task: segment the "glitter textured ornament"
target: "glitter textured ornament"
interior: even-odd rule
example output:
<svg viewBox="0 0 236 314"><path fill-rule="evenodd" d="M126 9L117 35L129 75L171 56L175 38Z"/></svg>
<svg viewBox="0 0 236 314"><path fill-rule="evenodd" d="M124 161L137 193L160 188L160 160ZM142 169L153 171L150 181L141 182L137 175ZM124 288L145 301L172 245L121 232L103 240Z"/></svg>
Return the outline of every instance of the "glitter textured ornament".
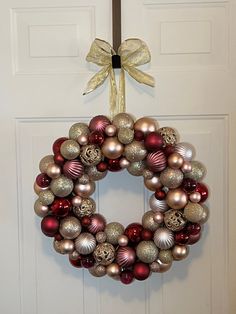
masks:
<svg viewBox="0 0 236 314"><path fill-rule="evenodd" d="M154 242L158 248L163 249L161 250L166 250L170 248L174 245L174 233L170 230L166 228L162 227L156 230L154 234Z"/></svg>
<svg viewBox="0 0 236 314"><path fill-rule="evenodd" d="M43 191L42 190L39 194L39 200L42 204L47 206L48 205L52 204L54 200L55 197L53 193L51 192L53 191L47 190Z"/></svg>
<svg viewBox="0 0 236 314"><path fill-rule="evenodd" d="M132 129L134 124L134 120L133 120L132 116L126 113L118 113L113 119L112 124L118 129L123 128L127 128Z"/></svg>
<svg viewBox="0 0 236 314"><path fill-rule="evenodd" d="M65 163L63 167L63 171L64 175L73 180L74 180L82 176L84 172L84 167L82 163L78 160L70 160Z"/></svg>
<svg viewBox="0 0 236 314"><path fill-rule="evenodd" d="M90 268L89 269L90 274L96 277L102 277L106 275L106 267L102 265L98 265L94 266Z"/></svg>
<svg viewBox="0 0 236 314"><path fill-rule="evenodd" d="M165 211L164 217L164 221L167 228L173 231L177 231L182 230L185 226L187 221L186 220L182 212L178 210L174 210L172 209L166 212Z"/></svg>
<svg viewBox="0 0 236 314"><path fill-rule="evenodd" d="M107 239L106 234L106 233L102 231L99 231L96 235L96 239L98 243L102 243L106 242L106 237Z"/></svg>
<svg viewBox="0 0 236 314"><path fill-rule="evenodd" d="M62 138L58 138L53 144L52 149L54 154L56 154L60 153L60 148L62 144L65 140L69 140L68 139L67 137L60 137Z"/></svg>
<svg viewBox="0 0 236 314"><path fill-rule="evenodd" d="M148 169L154 172L160 172L166 168L166 165L167 163L165 154L161 151L158 151L150 153L147 156L146 161Z"/></svg>
<svg viewBox="0 0 236 314"><path fill-rule="evenodd" d="M83 123L76 123L72 125L69 131L69 138L75 140L77 140L79 136L84 135L86 136L89 135L90 132L88 127L87 124Z"/></svg>
<svg viewBox="0 0 236 314"><path fill-rule="evenodd" d="M204 177L206 173L206 169L203 164L198 161L192 161L191 164L192 169L191 172L186 173L185 176L186 178L190 178L197 181L201 181Z"/></svg>
<svg viewBox="0 0 236 314"><path fill-rule="evenodd" d="M63 218L60 223L60 227L59 231L62 236L66 239L74 239L79 236L79 235L81 231L81 225L79 220L75 217L71 216L66 216L68 217Z"/></svg>
<svg viewBox="0 0 236 314"><path fill-rule="evenodd" d="M54 241L53 246L56 251L57 252L61 254L68 254L72 252L73 252L74 248L74 242L72 240L66 239L64 239L60 241Z"/></svg>
<svg viewBox="0 0 236 314"><path fill-rule="evenodd" d="M100 148L97 146L92 144L90 145L86 145L81 148L80 158L83 164L87 166L94 166L98 164L101 160L102 158L102 154Z"/></svg>
<svg viewBox="0 0 236 314"><path fill-rule="evenodd" d="M130 265L134 264L136 258L136 254L134 249L130 247L126 246L127 247L120 247L117 252L116 259L117 262L120 266L125 267L132 266Z"/></svg>
<svg viewBox="0 0 236 314"><path fill-rule="evenodd" d="M142 224L144 228L149 230L151 231L155 231L159 226L159 225L154 219L154 212L152 211L148 211L145 213L144 214L142 218Z"/></svg>
<svg viewBox="0 0 236 314"><path fill-rule="evenodd" d="M105 266L109 265L110 264L114 261L115 257L115 249L113 245L109 243L105 242L106 243L101 243L97 245L95 250L94 251L93 255L97 263L102 265Z"/></svg>
<svg viewBox="0 0 236 314"><path fill-rule="evenodd" d="M180 186L183 180L183 176L184 178L182 171L178 169L173 169L168 167L164 170L163 170L160 176L160 180L162 184L168 188L172 189Z"/></svg>
<svg viewBox="0 0 236 314"><path fill-rule="evenodd" d="M102 179L107 175L107 171L106 170L101 172L102 171L99 171L97 167L97 166L102 163L100 163L96 166L91 166L86 168L86 172L88 175L90 179L90 180L95 181L101 180Z"/></svg>
<svg viewBox="0 0 236 314"><path fill-rule="evenodd" d="M172 251L170 250L160 250L159 255L158 253L158 258L162 263L167 264L171 264L173 260Z"/></svg>
<svg viewBox="0 0 236 314"><path fill-rule="evenodd" d="M196 203L188 202L184 209L184 215L187 220L191 222L196 222L194 223L200 222L203 217L203 208L200 204Z"/></svg>
<svg viewBox="0 0 236 314"><path fill-rule="evenodd" d="M146 156L147 155L147 151L145 148L143 143L138 141L134 141L131 143L126 145L125 147L124 154L128 161L129 160L131 162L135 162L143 160Z"/></svg>
<svg viewBox="0 0 236 314"><path fill-rule="evenodd" d="M133 162L127 167L127 171L132 175L136 176L140 176L142 175L144 170L146 166L144 162L142 161L136 161L138 162Z"/></svg>
<svg viewBox="0 0 236 314"><path fill-rule="evenodd" d="M74 140L67 140L63 142L60 148L60 152L62 156L66 159L70 160L74 159L78 157L80 153L80 145Z"/></svg>
<svg viewBox="0 0 236 314"><path fill-rule="evenodd" d="M119 236L123 234L124 232L124 228L120 223L114 222L110 222L112 223L107 224L105 230L105 231L107 238L107 242L108 242L114 245L118 244L118 240Z"/></svg>
<svg viewBox="0 0 236 314"><path fill-rule="evenodd" d="M39 169L41 173L46 173L48 165L50 164L54 164L54 160L53 155L48 155L44 157L40 160L39 167Z"/></svg>
<svg viewBox="0 0 236 314"><path fill-rule="evenodd" d="M154 242L152 241L142 241L137 245L136 249L136 253L139 260L145 263L151 263L157 259L158 253L158 249Z"/></svg>
<svg viewBox="0 0 236 314"><path fill-rule="evenodd" d="M85 216L91 216L94 212L95 214L96 209L96 205L95 201L91 198L85 198L81 200L81 204L77 207L74 207L73 210L74 214L78 217L81 218Z"/></svg>
<svg viewBox="0 0 236 314"><path fill-rule="evenodd" d="M177 141L177 135L176 131L172 128L168 127L163 127L159 129L158 130L159 134L160 133L163 138L164 142L164 146L170 145L174 145Z"/></svg>
<svg viewBox="0 0 236 314"><path fill-rule="evenodd" d="M95 250L96 246L96 240L94 236L90 233L86 232L82 232L75 240L75 247L77 252L83 255L86 255L90 254Z"/></svg>
<svg viewBox="0 0 236 314"><path fill-rule="evenodd" d="M118 140L123 144L128 144L132 142L134 137L134 131L128 128L120 128L118 132Z"/></svg>
<svg viewBox="0 0 236 314"><path fill-rule="evenodd" d="M74 185L72 180L63 175L62 174L59 178L55 179L52 180L50 186L51 190L53 193L55 195L59 197L64 197L69 195L73 190Z"/></svg>

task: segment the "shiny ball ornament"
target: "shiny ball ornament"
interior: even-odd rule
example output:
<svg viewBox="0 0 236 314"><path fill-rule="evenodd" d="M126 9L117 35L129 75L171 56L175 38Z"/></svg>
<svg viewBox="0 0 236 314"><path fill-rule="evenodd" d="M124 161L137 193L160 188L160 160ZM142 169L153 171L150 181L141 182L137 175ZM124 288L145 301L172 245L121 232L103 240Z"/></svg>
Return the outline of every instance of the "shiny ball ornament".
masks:
<svg viewBox="0 0 236 314"><path fill-rule="evenodd" d="M87 198L94 193L95 189L95 183L92 181L87 182L89 183L84 184L77 182L74 187L74 190L75 194L84 198Z"/></svg>
<svg viewBox="0 0 236 314"><path fill-rule="evenodd" d="M50 188L48 187L43 188L39 186L35 181L34 183L34 187L33 185L34 191L38 196L40 192L43 191L47 190Z"/></svg>
<svg viewBox="0 0 236 314"><path fill-rule="evenodd" d="M61 177L52 180L50 186L51 190L53 193L55 195L59 197L65 197L69 195L73 190L74 185L72 180L63 175L59 176Z"/></svg>
<svg viewBox="0 0 236 314"><path fill-rule="evenodd" d="M124 147L119 141L116 137L108 137L104 142L104 143L102 146L102 154L106 157L110 159L115 159L119 158L122 154L124 150Z"/></svg>
<svg viewBox="0 0 236 314"><path fill-rule="evenodd" d="M175 145L177 141L178 135L177 137L177 133L173 128L167 127L163 127L159 129L158 130L158 131L162 137L164 141L164 146L171 145Z"/></svg>
<svg viewBox="0 0 236 314"><path fill-rule="evenodd" d="M112 263L108 265L106 269L106 272L108 276L113 277L118 276L120 273L121 272L120 267L117 263Z"/></svg>
<svg viewBox="0 0 236 314"><path fill-rule="evenodd" d="M156 120L148 117L144 117L137 120L134 125L134 130L136 131L140 131L145 135L149 134L149 133L157 131L158 127L158 124Z"/></svg>
<svg viewBox="0 0 236 314"><path fill-rule="evenodd" d="M135 279L140 280L138 281L142 281L148 278L150 274L150 270L149 266L145 263L141 262L136 262L138 263L135 263L133 268L133 272Z"/></svg>
<svg viewBox="0 0 236 314"><path fill-rule="evenodd" d="M164 145L164 140L160 133L156 132L150 132L146 137L144 141L145 148L149 151L154 151L162 149L162 148Z"/></svg>
<svg viewBox="0 0 236 314"><path fill-rule="evenodd" d="M108 166L106 162L102 161L96 166L96 167L99 173L100 172L105 172L108 168Z"/></svg>
<svg viewBox="0 0 236 314"><path fill-rule="evenodd" d="M158 248L162 250L166 250L170 248L174 245L174 233L170 230L164 227L161 227L156 230L154 234L154 242Z"/></svg>
<svg viewBox="0 0 236 314"><path fill-rule="evenodd" d="M73 140L77 141L78 137L82 135L84 136L88 136L90 132L88 127L87 124L83 123L76 123L72 125L69 131L69 138Z"/></svg>
<svg viewBox="0 0 236 314"><path fill-rule="evenodd" d="M189 247L184 245L175 245L172 250L172 253L174 260L179 261L184 259L188 256L189 252Z"/></svg>
<svg viewBox="0 0 236 314"><path fill-rule="evenodd" d="M127 168L132 164L124 157L120 159L119 164L122 169L126 169Z"/></svg>
<svg viewBox="0 0 236 314"><path fill-rule="evenodd" d="M118 245L122 247L127 246L129 241L129 238L125 235L120 235L118 239Z"/></svg>
<svg viewBox="0 0 236 314"><path fill-rule="evenodd" d="M182 167L184 162L184 161L183 157L179 154L178 153L174 153L170 155L169 156L167 162L168 162L168 166L173 169L176 170Z"/></svg>
<svg viewBox="0 0 236 314"><path fill-rule="evenodd" d="M97 234L99 232L104 231L106 224L106 220L104 216L98 213L95 213L95 214L91 216L91 221L88 227L88 231L93 234Z"/></svg>
<svg viewBox="0 0 236 314"><path fill-rule="evenodd" d="M141 241L142 237L143 226L141 224L137 223L132 223L127 226L124 232L124 234L128 239L131 243L139 243Z"/></svg>
<svg viewBox="0 0 236 314"><path fill-rule="evenodd" d="M72 240L64 239L60 241L54 241L53 246L56 252L60 253L61 254L68 254L72 252L73 252L74 248L74 242Z"/></svg>
<svg viewBox="0 0 236 314"><path fill-rule="evenodd" d="M68 138L66 137L60 137L62 138L58 138L53 144L52 149L54 154L56 154L60 153L60 148L62 143L66 140L68 140Z"/></svg>
<svg viewBox="0 0 236 314"><path fill-rule="evenodd" d="M80 153L80 145L74 140L67 140L63 142L60 148L60 152L62 156L66 159L70 160L74 159L78 157Z"/></svg>
<svg viewBox="0 0 236 314"><path fill-rule="evenodd" d="M158 223L158 224L162 224L164 220L164 216L162 212L157 211L157 212L154 213L153 217L154 221Z"/></svg>
<svg viewBox="0 0 236 314"><path fill-rule="evenodd" d="M79 220L75 217L71 216L67 216L61 220L60 225L59 231L62 236L66 239L74 239L79 236L79 235L81 232L81 225Z"/></svg>
<svg viewBox="0 0 236 314"><path fill-rule="evenodd" d="M195 191L197 186L197 182L193 179L189 178L184 178L183 182L182 183L182 187L185 192L190 193L194 192Z"/></svg>
<svg viewBox="0 0 236 314"><path fill-rule="evenodd" d="M201 200L201 194L198 192L194 192L189 195L189 200L194 203L199 203Z"/></svg>
<svg viewBox="0 0 236 314"><path fill-rule="evenodd" d="M190 234L184 229L180 231L175 233L175 243L180 245L184 245L188 243L190 236Z"/></svg>
<svg viewBox="0 0 236 314"><path fill-rule="evenodd" d="M121 128L118 130L118 134L117 136L119 141L123 144L129 144L133 141L134 137L134 131L128 128Z"/></svg>
<svg viewBox="0 0 236 314"><path fill-rule="evenodd" d="M82 268L82 258L80 254L79 257L76 259L71 259L69 256L69 261L71 265L77 268ZM69 255L70 257L70 254Z"/></svg>
<svg viewBox="0 0 236 314"><path fill-rule="evenodd" d="M77 142L82 146L87 145L89 140L88 141L88 136L86 135L80 135L79 137L78 135Z"/></svg>
<svg viewBox="0 0 236 314"><path fill-rule="evenodd" d="M148 241L153 239L153 232L151 230L147 229L143 229L141 235L142 240ZM155 218L155 215L154 216Z"/></svg>
<svg viewBox="0 0 236 314"><path fill-rule="evenodd" d="M147 150L145 148L143 143L138 141L134 141L131 143L126 145L125 147L124 154L128 161L133 162L141 161L145 158L147 154Z"/></svg>
<svg viewBox="0 0 236 314"><path fill-rule="evenodd" d="M185 226L187 222L182 212L183 211L175 210L172 209L164 213L164 222L167 228L173 231L178 231L182 230Z"/></svg>
<svg viewBox="0 0 236 314"><path fill-rule="evenodd" d="M96 240L94 236L90 233L86 232L82 232L75 240L75 248L77 252L83 255L87 255L92 253L95 249L96 247Z"/></svg>
<svg viewBox="0 0 236 314"><path fill-rule="evenodd" d="M44 234L49 237L52 237L58 232L59 228L59 221L56 217L48 215L43 218L41 222L41 229Z"/></svg>
<svg viewBox="0 0 236 314"><path fill-rule="evenodd" d="M107 238L107 242L108 242L114 245L118 244L118 242L119 236L123 234L124 232L124 228L120 223L116 222L112 222L108 224L107 223L105 230L105 231Z"/></svg>
<svg viewBox="0 0 236 314"><path fill-rule="evenodd" d="M113 119L112 124L118 129L125 128L132 129L134 124L134 121L131 115L126 113L118 113Z"/></svg>
<svg viewBox="0 0 236 314"><path fill-rule="evenodd" d="M86 145L81 148L80 158L83 164L87 166L96 166L102 159L102 153L99 147L95 145L91 144L90 145Z"/></svg>
<svg viewBox="0 0 236 314"><path fill-rule="evenodd" d="M90 179L90 180L95 181L101 180L101 179L105 178L106 174L107 176L107 172L106 170L104 171L99 171L97 167L98 166L91 166L86 168L86 172L88 175Z"/></svg>
<svg viewBox="0 0 236 314"><path fill-rule="evenodd" d="M89 124L89 127L90 131L98 131L103 133L104 132L106 127L111 124L110 120L105 116L103 115L99 115L92 118Z"/></svg>
<svg viewBox="0 0 236 314"><path fill-rule="evenodd" d="M183 142L181 143L176 144L175 148L175 152L181 155L185 161L191 161L195 153L194 148L191 144Z"/></svg>
<svg viewBox="0 0 236 314"><path fill-rule="evenodd" d="M110 137L114 137L116 135L117 129L114 125L109 125L107 126L106 126L105 130L105 134Z"/></svg>
<svg viewBox="0 0 236 314"><path fill-rule="evenodd" d="M166 168L167 162L165 154L161 151L158 151L150 153L147 156L146 161L148 169L154 172L160 172L164 170Z"/></svg>
<svg viewBox="0 0 236 314"><path fill-rule="evenodd" d="M46 173L48 165L53 164L54 164L54 160L53 155L48 155L44 157L40 160L39 167L39 169L41 173Z"/></svg>
<svg viewBox="0 0 236 314"><path fill-rule="evenodd" d="M132 271L130 270L123 270L120 275L120 280L123 284L127 285L133 282L134 279L134 275Z"/></svg>
<svg viewBox="0 0 236 314"><path fill-rule="evenodd" d="M127 168L127 170L131 175L136 176L142 176L146 166L144 162L145 161L136 161L138 162L134 162L130 163L130 164Z"/></svg>
<svg viewBox="0 0 236 314"><path fill-rule="evenodd" d="M47 171L46 172L49 178L50 177L52 179L58 178L61 174L61 168L56 164L49 164L47 168Z"/></svg>
<svg viewBox="0 0 236 314"><path fill-rule="evenodd" d="M137 245L136 249L136 253L139 260L145 263L151 263L157 259L158 253L158 249L154 242L152 241L142 241Z"/></svg>
<svg viewBox="0 0 236 314"><path fill-rule="evenodd" d="M116 260L119 266L120 265L122 267L128 267L134 264L136 258L136 254L134 249L130 247L126 246L127 247L120 247L117 251Z"/></svg>
<svg viewBox="0 0 236 314"><path fill-rule="evenodd" d="M156 191L158 189L162 188L162 183L161 183L159 175L154 175L149 179L144 179L144 184L147 189L151 191Z"/></svg>
<svg viewBox="0 0 236 314"><path fill-rule="evenodd" d="M84 167L82 163L78 160L72 160L65 162L65 163L63 167L63 172L65 176L73 180L75 180L82 176L84 172Z"/></svg>
<svg viewBox="0 0 236 314"><path fill-rule="evenodd" d="M134 139L138 141L143 141L145 138L145 136L143 132L138 130L135 130L134 133Z"/></svg>
<svg viewBox="0 0 236 314"><path fill-rule="evenodd" d="M188 197L187 195L182 189L178 188L178 189L169 190L166 197L166 201L170 208L175 209L183 209L186 205L188 201Z"/></svg>
<svg viewBox="0 0 236 314"><path fill-rule="evenodd" d="M206 169L203 164L197 161L192 161L191 164L192 169L191 172L186 173L185 176L186 178L190 178L197 181L197 182L202 180L204 177L206 173Z"/></svg>
<svg viewBox="0 0 236 314"><path fill-rule="evenodd" d="M101 146L104 141L104 137L103 133L102 133L98 131L94 131L91 133L90 134L88 138L90 144L93 144Z"/></svg>
<svg viewBox="0 0 236 314"><path fill-rule="evenodd" d="M150 230L151 231L156 231L159 226L159 225L154 219L154 212L152 211L148 211L145 213L144 214L142 218L142 226L146 229Z"/></svg>
<svg viewBox="0 0 236 314"><path fill-rule="evenodd" d="M105 242L106 243L101 243L97 245L95 250L94 251L93 255L95 259L96 263L101 265L106 266L110 264L114 261L116 252L114 247L112 244Z"/></svg>
<svg viewBox="0 0 236 314"><path fill-rule="evenodd" d="M187 220L191 222L196 223L200 222L203 217L203 208L200 204L196 203L188 202L184 209L184 215Z"/></svg>
<svg viewBox="0 0 236 314"><path fill-rule="evenodd" d="M95 236L98 243L102 243L106 242L106 237L107 239L106 233L102 231L100 231L95 235L97 236Z"/></svg>
<svg viewBox="0 0 236 314"><path fill-rule="evenodd" d="M57 216L58 217L64 217L68 215L70 210L71 210L71 203L68 199L62 198L56 198L52 204L51 203L50 209L53 215Z"/></svg>
<svg viewBox="0 0 236 314"><path fill-rule="evenodd" d="M162 263L167 264L171 264L173 260L172 251L170 250L160 250L159 255L158 253L158 258Z"/></svg>
<svg viewBox="0 0 236 314"><path fill-rule="evenodd" d="M83 217L82 217L80 221L81 221L81 223L82 227L87 228L89 227L87 226L89 226L91 222L91 218L89 216L85 216Z"/></svg>
<svg viewBox="0 0 236 314"><path fill-rule="evenodd" d="M154 194L156 199L160 201L165 200L166 196L166 192L162 189L158 189L154 192L156 193Z"/></svg>
<svg viewBox="0 0 236 314"><path fill-rule="evenodd" d="M58 153L54 155L54 160L55 164L56 164L61 167L64 165L65 161L64 157L59 153Z"/></svg>
<svg viewBox="0 0 236 314"><path fill-rule="evenodd" d="M201 198L200 197L200 202L205 202L207 200L209 192L208 193L208 189L206 185L202 183L197 183L197 185L195 191L196 192L200 194Z"/></svg>
<svg viewBox="0 0 236 314"><path fill-rule="evenodd" d="M95 201L91 198L83 198L80 205L78 207L74 207L73 210L74 214L78 217L81 218L85 216L89 216L88 217L95 213L96 209L96 205Z"/></svg>
<svg viewBox="0 0 236 314"><path fill-rule="evenodd" d="M117 159L108 159L108 170L112 172L116 172L122 170L121 166L120 165L120 160L119 158Z"/></svg>
<svg viewBox="0 0 236 314"><path fill-rule="evenodd" d="M155 273L163 273L167 271L171 268L172 264L173 263L164 263L158 259L158 260L150 264L150 270Z"/></svg>
<svg viewBox="0 0 236 314"><path fill-rule="evenodd" d="M39 187L44 188L50 187L49 186L51 181L51 179L47 174L43 173L39 174L36 178L36 181L35 181Z"/></svg>
<svg viewBox="0 0 236 314"><path fill-rule="evenodd" d="M190 161L184 161L182 166L181 169L182 172L185 173L191 172L192 168L191 163Z"/></svg>
<svg viewBox="0 0 236 314"><path fill-rule="evenodd" d="M95 263L95 261L92 255L84 255L86 256L82 256L81 263L84 268L88 269L93 267Z"/></svg>
<svg viewBox="0 0 236 314"><path fill-rule="evenodd" d="M71 202L74 207L79 207L81 205L82 201L82 197L78 196L74 196L71 201Z"/></svg>
<svg viewBox="0 0 236 314"><path fill-rule="evenodd" d="M37 216L41 217L45 217L49 212L49 207L45 205L42 204L39 200L40 199L37 199L34 204L34 211Z"/></svg>
<svg viewBox="0 0 236 314"><path fill-rule="evenodd" d="M155 194L152 194L149 200L149 205L150 207L153 211L164 212L169 209L169 207L164 199L162 200L160 200L156 199Z"/></svg>
<svg viewBox="0 0 236 314"><path fill-rule="evenodd" d="M47 190L43 191L42 190L39 194L39 200L42 204L47 206L53 203L55 197L53 193L51 192L53 191Z"/></svg>
<svg viewBox="0 0 236 314"><path fill-rule="evenodd" d="M174 189L180 186L183 180L184 175L183 174L181 170L177 169L173 169L169 167L168 167L164 170L163 170L160 176L160 180L163 185L170 189Z"/></svg>

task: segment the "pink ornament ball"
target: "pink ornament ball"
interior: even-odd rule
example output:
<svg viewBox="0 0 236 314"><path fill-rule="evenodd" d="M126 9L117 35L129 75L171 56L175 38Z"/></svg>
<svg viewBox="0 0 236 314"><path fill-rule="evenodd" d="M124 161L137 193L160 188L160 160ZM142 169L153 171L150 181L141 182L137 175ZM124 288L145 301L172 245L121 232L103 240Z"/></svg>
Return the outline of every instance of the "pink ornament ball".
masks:
<svg viewBox="0 0 236 314"><path fill-rule="evenodd" d="M127 267L133 264L134 264L136 258L136 254L134 249L126 246L127 247L120 247L117 252L116 260L119 266L120 265L122 267Z"/></svg>
<svg viewBox="0 0 236 314"><path fill-rule="evenodd" d="M106 225L106 221L105 217L98 213L96 213L90 217L90 223L88 227L88 231L93 234L95 234L101 231L104 231Z"/></svg>
<svg viewBox="0 0 236 314"><path fill-rule="evenodd" d="M44 188L48 187L50 185L51 179L47 174L43 173L39 174L36 178L36 182L39 187Z"/></svg>
<svg viewBox="0 0 236 314"><path fill-rule="evenodd" d="M78 160L69 160L68 162L67 160L63 167L63 171L64 175L70 179L75 180L78 178L80 178L84 173L84 167L82 163Z"/></svg>
<svg viewBox="0 0 236 314"><path fill-rule="evenodd" d="M103 133L104 133L106 127L111 124L110 120L105 116L103 115L99 115L92 118L89 124L89 127L90 131L97 131Z"/></svg>
<svg viewBox="0 0 236 314"><path fill-rule="evenodd" d="M167 162L165 154L162 151L158 150L160 151L153 152L148 154L146 160L147 165L148 169L154 172L160 172L166 168L167 164Z"/></svg>

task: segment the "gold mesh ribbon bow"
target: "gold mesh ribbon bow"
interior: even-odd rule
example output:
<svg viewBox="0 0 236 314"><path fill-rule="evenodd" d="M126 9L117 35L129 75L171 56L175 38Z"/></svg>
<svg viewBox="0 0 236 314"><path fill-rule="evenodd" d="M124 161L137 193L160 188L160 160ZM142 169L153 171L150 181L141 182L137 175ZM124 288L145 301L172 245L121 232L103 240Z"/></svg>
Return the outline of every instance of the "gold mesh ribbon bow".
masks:
<svg viewBox="0 0 236 314"><path fill-rule="evenodd" d="M117 93L117 89L114 71L112 64L112 56L117 54L116 53L109 43L103 40L96 38L92 44L89 52L86 58L87 61L97 64L98 66L102 66L102 69L91 78L88 83L84 95L85 95L93 91L98 87L103 84L107 77L109 76L110 82L110 112L112 117L119 112L125 112L125 71L138 82L144 84L154 87L155 82L153 77L136 68L136 67L150 62L151 58L150 52L146 44L142 40L134 38L125 40L120 46L118 50L118 55L120 56L121 64L121 69L119 81L119 89Z"/></svg>

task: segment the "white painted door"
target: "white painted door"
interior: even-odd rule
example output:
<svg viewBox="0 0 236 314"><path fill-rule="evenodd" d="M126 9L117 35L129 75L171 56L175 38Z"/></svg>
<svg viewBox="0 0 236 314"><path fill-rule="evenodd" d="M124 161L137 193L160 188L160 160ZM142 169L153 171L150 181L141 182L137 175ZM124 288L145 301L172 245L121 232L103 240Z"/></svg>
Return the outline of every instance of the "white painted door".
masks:
<svg viewBox="0 0 236 314"><path fill-rule="evenodd" d="M32 188L34 178L38 172L38 162L41 157L49 153L54 139L66 135L70 125L76 121L87 120L97 114L108 114L108 88L107 84L86 98L81 96L87 82L96 68L86 64L85 57L91 43L95 36L111 41L111 1L107 0L66 0L1 0L0 5L0 44L1 174L0 238L2 243L0 269L0 314L97 314L123 313L154 314L232 314L236 312L235 291L235 266L236 261L235 246L236 241L234 199L236 169L234 162L236 155L235 139L236 129L235 91L236 63L236 44L234 35L236 30L236 12L235 1L172 0L167 2L163 0L127 0L122 2L123 38L138 37L146 41L152 53L152 63L144 69L156 77L156 88L152 90L139 85L127 77L127 110L138 117L148 115L155 116L162 126L172 126L178 129L182 140L192 142L196 147L198 159L204 162L208 169L207 182L211 188L209 203L212 217L206 227L202 241L193 247L187 260L180 263L176 262L170 271L163 275L155 274L145 282L136 282L131 286L122 286L109 278L95 279L86 272L72 268L65 257L55 253L52 248L52 242L40 233L39 220L34 214L33 205L35 197ZM125 173L110 174L100 183L95 196L101 212L110 220L117 220L124 224L140 219L142 212L148 208L147 198L141 178L132 177Z"/></svg>

